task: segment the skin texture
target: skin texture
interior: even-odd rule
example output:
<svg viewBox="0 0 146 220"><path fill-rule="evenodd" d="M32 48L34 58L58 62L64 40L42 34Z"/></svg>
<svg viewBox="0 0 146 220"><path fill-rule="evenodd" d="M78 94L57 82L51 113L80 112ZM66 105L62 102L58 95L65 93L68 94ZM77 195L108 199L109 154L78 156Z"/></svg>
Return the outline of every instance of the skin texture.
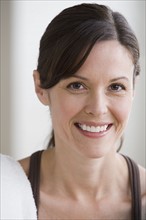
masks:
<svg viewBox="0 0 146 220"><path fill-rule="evenodd" d="M85 63L77 73L73 77L66 80L63 80L55 86L49 91L50 107L55 135L56 144L62 150L65 146L74 152L75 151L84 156L96 158L103 156L108 153L108 151L115 147L117 141L123 132L128 119L131 108L133 97L133 65L130 57L125 48L120 46L118 42L103 42L95 46ZM90 138L82 135L73 123L78 123L90 125L113 124L107 135L103 138ZM73 88L71 85L69 89L68 87L69 83L76 83L80 82L80 87L78 90ZM117 91L110 87L117 82ZM86 79L74 78L77 77L83 77ZM124 79L114 80L120 77ZM125 87L123 90L119 84Z"/></svg>
<svg viewBox="0 0 146 220"><path fill-rule="evenodd" d="M49 90L45 90L40 87L39 75L37 71L34 71L34 75L35 87L38 97L43 104L48 105L50 109L55 136L55 148L44 151L42 156L41 167L40 200L39 215L39 219L113 219L130 219L131 211L131 200L128 171L126 161L120 154L116 153L116 149L119 139L123 133L129 117L133 100L133 64L132 59L128 51L116 41L111 40L98 43L94 46L86 61L73 77L61 81ZM84 131L78 127L84 124L91 126L111 125L107 130L99 133ZM144 218L145 196L145 170L139 166L142 192L143 214ZM24 168L27 174L29 167L29 157L20 162Z"/></svg>

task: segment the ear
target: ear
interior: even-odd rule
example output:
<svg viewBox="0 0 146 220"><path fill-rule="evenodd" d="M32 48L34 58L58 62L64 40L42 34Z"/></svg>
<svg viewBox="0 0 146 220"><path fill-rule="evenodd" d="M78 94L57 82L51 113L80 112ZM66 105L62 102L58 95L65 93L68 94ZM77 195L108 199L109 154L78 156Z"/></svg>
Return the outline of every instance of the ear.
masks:
<svg viewBox="0 0 146 220"><path fill-rule="evenodd" d="M40 79L40 75L38 71L36 70L34 70L33 73L34 83L35 87L35 91L37 95L37 96L41 103L45 105L49 105L49 97L48 90L46 89L41 88L40 84L41 86Z"/></svg>
<svg viewBox="0 0 146 220"><path fill-rule="evenodd" d="M135 95L136 85L138 84L139 78L139 74L137 77L136 75L134 80L133 87L133 100Z"/></svg>

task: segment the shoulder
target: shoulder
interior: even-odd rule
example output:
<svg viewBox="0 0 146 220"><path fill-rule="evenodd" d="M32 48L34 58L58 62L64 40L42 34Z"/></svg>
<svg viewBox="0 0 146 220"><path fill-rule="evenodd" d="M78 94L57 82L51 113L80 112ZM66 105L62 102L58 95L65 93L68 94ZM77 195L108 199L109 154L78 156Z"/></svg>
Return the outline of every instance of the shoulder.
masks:
<svg viewBox="0 0 146 220"><path fill-rule="evenodd" d="M19 178L21 177L25 177L24 171L23 170L19 163L14 159L11 157L7 155L2 155L1 153L0 157L1 167L1 173L3 177L3 179L8 178L19 176ZM10 175L7 175L8 174Z"/></svg>
<svg viewBox="0 0 146 220"><path fill-rule="evenodd" d="M24 187L25 187L26 183L28 185L30 185L27 177L20 163L11 157L9 156L0 154L1 171L2 182L5 182L6 185L9 185L9 181L13 180L11 184L15 185L15 189L17 185L17 183L19 187L16 189L20 189ZM20 186L20 182L21 180L21 184Z"/></svg>
<svg viewBox="0 0 146 220"><path fill-rule="evenodd" d="M1 199L2 203L1 204L1 213L2 219L27 219L31 217L31 218L36 219L36 210L34 201L30 184L24 171L21 166L19 162L8 156L4 155L0 155L1 171Z"/></svg>
<svg viewBox="0 0 146 220"><path fill-rule="evenodd" d="M14 179L19 180L20 180L20 179L24 181L28 181L27 180L26 176L22 168L18 162L16 160L9 156L5 155L0 154L2 155L0 155L1 169L1 173L2 181L4 181L8 183L6 184L10 183L7 181L11 179L16 180ZM15 182L16 185L19 182Z"/></svg>
<svg viewBox="0 0 146 220"><path fill-rule="evenodd" d="M141 190L142 194L146 194L146 169L143 167L139 165L138 164L139 169L140 179L141 186Z"/></svg>
<svg viewBox="0 0 146 220"><path fill-rule="evenodd" d="M139 173L140 181L141 194L142 196L146 195L146 169L140 165L135 161L129 157L125 156L124 154L125 159L127 157L127 160L129 158L133 164L134 166L135 164L138 168Z"/></svg>
<svg viewBox="0 0 146 220"><path fill-rule="evenodd" d="M141 190L142 204L142 215L143 219L146 219L146 169L143 167L139 165L138 167L139 167L140 178Z"/></svg>
<svg viewBox="0 0 146 220"><path fill-rule="evenodd" d="M19 163L23 169L26 175L28 176L30 163L30 157L26 157L28 158L24 158L18 161Z"/></svg>
<svg viewBox="0 0 146 220"><path fill-rule="evenodd" d="M141 195L142 211L142 219L146 219L146 169L140 165L136 163L136 160L135 162L134 160L135 164L137 164L139 172L140 180L140 185Z"/></svg>

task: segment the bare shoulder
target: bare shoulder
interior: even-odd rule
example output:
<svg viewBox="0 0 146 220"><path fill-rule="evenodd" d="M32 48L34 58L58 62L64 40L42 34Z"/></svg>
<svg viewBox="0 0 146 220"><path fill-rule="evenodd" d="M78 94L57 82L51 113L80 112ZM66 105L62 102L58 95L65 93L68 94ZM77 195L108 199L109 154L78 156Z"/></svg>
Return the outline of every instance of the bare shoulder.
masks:
<svg viewBox="0 0 146 220"><path fill-rule="evenodd" d="M142 202L142 219L146 219L146 169L143 167L139 165L140 179L141 184L141 188Z"/></svg>
<svg viewBox="0 0 146 220"><path fill-rule="evenodd" d="M143 195L146 194L146 169L143 167L139 165L140 178L141 186L141 191Z"/></svg>
<svg viewBox="0 0 146 220"><path fill-rule="evenodd" d="M18 161L24 170L24 171L28 177L29 170L30 158L31 157L26 157L28 158L24 158Z"/></svg>

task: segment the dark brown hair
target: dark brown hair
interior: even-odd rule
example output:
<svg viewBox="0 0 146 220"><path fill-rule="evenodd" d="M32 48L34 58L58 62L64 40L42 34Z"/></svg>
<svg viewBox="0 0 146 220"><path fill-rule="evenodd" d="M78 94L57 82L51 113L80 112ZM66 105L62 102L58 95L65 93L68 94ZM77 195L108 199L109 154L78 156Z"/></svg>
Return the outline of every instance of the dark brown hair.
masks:
<svg viewBox="0 0 146 220"><path fill-rule="evenodd" d="M82 66L96 42L111 40L116 40L120 42L125 48L127 48L131 55L133 60L134 66L133 81L140 71L139 66L139 47L137 39L135 35L127 21L121 14L117 12L113 12L109 7L103 5L93 4L83 4L77 5L64 10L53 19L46 29L41 39L40 44L38 63L37 69L40 75L41 87L45 89L51 88L55 85L61 80L69 77L72 75ZM52 136L48 146L55 146L54 133L52 130Z"/></svg>

